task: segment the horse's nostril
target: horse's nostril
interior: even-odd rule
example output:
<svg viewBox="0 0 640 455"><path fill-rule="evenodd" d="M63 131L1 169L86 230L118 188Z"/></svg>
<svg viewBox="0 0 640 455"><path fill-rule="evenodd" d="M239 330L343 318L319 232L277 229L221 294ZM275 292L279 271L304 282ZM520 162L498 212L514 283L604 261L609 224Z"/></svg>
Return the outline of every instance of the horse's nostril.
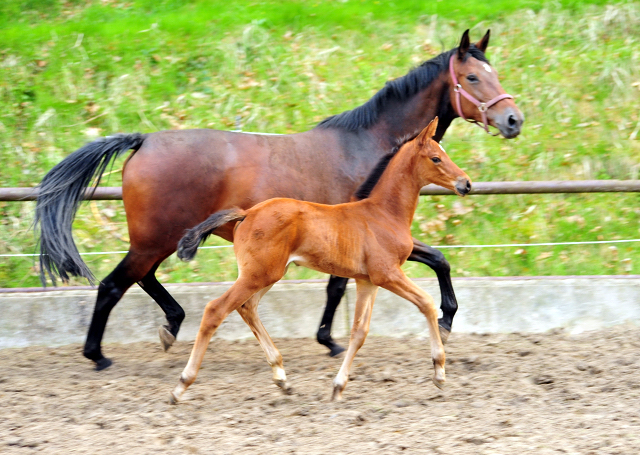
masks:
<svg viewBox="0 0 640 455"><path fill-rule="evenodd" d="M466 185L467 192L468 190L469 192L471 188L471 184L469 180L467 180Z"/></svg>
<svg viewBox="0 0 640 455"><path fill-rule="evenodd" d="M516 117L512 114L510 114L508 118L508 123L510 127L514 127L517 125L517 121Z"/></svg>

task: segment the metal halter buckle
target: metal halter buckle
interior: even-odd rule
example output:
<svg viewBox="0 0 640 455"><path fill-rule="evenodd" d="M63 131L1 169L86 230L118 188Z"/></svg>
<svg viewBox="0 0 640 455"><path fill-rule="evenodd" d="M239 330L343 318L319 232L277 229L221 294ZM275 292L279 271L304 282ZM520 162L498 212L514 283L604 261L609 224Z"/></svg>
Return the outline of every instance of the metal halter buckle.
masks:
<svg viewBox="0 0 640 455"><path fill-rule="evenodd" d="M459 92L462 88L461 83L460 85L459 83L454 86L454 92L459 93Z"/></svg>
<svg viewBox="0 0 640 455"><path fill-rule="evenodd" d="M487 108L486 103L480 103L480 105L478 105L478 108L480 112L486 112L487 110Z"/></svg>

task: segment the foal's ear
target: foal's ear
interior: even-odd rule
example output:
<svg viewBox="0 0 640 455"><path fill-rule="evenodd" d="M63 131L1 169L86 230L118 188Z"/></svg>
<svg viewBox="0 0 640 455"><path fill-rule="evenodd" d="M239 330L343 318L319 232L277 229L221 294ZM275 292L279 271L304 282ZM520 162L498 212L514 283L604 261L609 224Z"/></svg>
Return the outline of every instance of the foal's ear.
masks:
<svg viewBox="0 0 640 455"><path fill-rule="evenodd" d="M458 59L462 60L465 55L470 47L469 30L468 28L463 34L461 40L460 44L458 48Z"/></svg>
<svg viewBox="0 0 640 455"><path fill-rule="evenodd" d="M489 43L490 33L490 29L489 29L481 40L475 44L476 47L484 53L485 53Z"/></svg>
<svg viewBox="0 0 640 455"><path fill-rule="evenodd" d="M428 126L424 128L417 138L417 143L420 148L424 147L428 142L436 133L437 128L438 124L438 117L435 117L428 125Z"/></svg>

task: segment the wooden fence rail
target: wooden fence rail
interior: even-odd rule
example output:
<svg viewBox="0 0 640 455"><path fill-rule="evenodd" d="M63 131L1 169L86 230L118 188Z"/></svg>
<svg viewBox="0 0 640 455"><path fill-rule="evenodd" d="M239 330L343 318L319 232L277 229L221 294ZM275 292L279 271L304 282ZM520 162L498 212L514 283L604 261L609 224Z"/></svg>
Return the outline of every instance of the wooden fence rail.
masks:
<svg viewBox="0 0 640 455"><path fill-rule="evenodd" d="M580 181L524 181L502 182L475 182L469 195L504 194L542 194L565 193L599 193L622 192L640 192L640 180L584 180ZM0 188L0 201L31 201L37 199L37 188ZM100 187L94 190L89 188L86 193L86 199L95 200L122 200L122 187ZM420 195L454 195L451 191L435 185L429 185L422 188Z"/></svg>

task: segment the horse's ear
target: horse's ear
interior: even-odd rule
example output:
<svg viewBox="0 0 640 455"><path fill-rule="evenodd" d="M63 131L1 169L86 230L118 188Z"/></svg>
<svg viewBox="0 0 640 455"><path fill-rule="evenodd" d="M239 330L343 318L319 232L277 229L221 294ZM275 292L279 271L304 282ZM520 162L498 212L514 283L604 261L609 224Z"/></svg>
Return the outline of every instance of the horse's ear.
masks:
<svg viewBox="0 0 640 455"><path fill-rule="evenodd" d="M481 40L477 43L476 42L476 47L484 53L485 53L489 43L490 33L490 29L489 29Z"/></svg>
<svg viewBox="0 0 640 455"><path fill-rule="evenodd" d="M424 128L417 138L417 142L419 147L424 147L433 136L435 136L438 124L438 117L435 117L428 125L428 126Z"/></svg>
<svg viewBox="0 0 640 455"><path fill-rule="evenodd" d="M460 44L458 48L458 57L459 59L463 59L463 58L467 52L470 46L469 33L469 29L468 29L463 33Z"/></svg>

